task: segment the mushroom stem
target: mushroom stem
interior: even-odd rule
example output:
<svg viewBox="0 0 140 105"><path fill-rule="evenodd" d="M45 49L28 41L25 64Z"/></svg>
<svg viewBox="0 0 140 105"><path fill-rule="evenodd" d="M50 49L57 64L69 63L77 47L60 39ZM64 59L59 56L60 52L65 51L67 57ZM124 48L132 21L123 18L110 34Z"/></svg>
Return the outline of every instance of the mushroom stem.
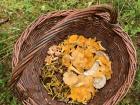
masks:
<svg viewBox="0 0 140 105"><path fill-rule="evenodd" d="M71 65L68 69L73 71L77 73L78 74L83 74L76 69L76 68Z"/></svg>

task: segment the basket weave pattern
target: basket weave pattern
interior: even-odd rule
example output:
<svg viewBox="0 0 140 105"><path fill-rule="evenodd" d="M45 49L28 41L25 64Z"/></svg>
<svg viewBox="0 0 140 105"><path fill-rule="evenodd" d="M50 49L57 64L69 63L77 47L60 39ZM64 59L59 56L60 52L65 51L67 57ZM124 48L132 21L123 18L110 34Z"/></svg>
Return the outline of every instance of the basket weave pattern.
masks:
<svg viewBox="0 0 140 105"><path fill-rule="evenodd" d="M113 74L111 80L108 81L105 87L98 92L94 98L94 99L89 102L88 105L114 105L124 97L132 83L134 79L136 71L136 52L131 40L127 34L122 29L117 22L117 13L111 6L105 5L98 5L88 8L89 9L63 11L47 13L47 14L41 16L30 25L27 28L22 34L15 44L14 48L12 64L13 66L11 82L11 86L14 90L17 95L24 105L67 105L66 103L60 102L56 100L52 100L51 96L48 95L43 85L40 80L41 74L41 69L43 65L46 54L49 47L54 44L57 44L64 40L68 35L73 34L77 34L84 35L87 37L95 37L99 40L101 40L103 45L107 50L106 52L109 56L112 62L112 66Z"/></svg>

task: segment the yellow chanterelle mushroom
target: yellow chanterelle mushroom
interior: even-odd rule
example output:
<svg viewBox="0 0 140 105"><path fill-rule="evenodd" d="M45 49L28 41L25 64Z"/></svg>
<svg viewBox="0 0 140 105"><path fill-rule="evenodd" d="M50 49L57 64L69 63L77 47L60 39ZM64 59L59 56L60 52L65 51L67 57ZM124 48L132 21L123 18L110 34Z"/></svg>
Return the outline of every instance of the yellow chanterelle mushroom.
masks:
<svg viewBox="0 0 140 105"><path fill-rule="evenodd" d="M77 35L76 34L69 36L69 37L57 46L58 45L55 45L49 48L48 55L49 55L46 59L47 64L51 64L53 61L60 58L61 64L66 68L63 75L63 82L69 87L70 91L70 92L67 98L71 98L74 102L75 101L85 104L91 99L95 96L96 90L99 89L103 88L106 84L107 80L111 78L112 71L111 68L111 62L108 56L104 51L107 50L101 45L101 41L97 41L96 38L92 39L93 38L88 38L81 35Z"/></svg>

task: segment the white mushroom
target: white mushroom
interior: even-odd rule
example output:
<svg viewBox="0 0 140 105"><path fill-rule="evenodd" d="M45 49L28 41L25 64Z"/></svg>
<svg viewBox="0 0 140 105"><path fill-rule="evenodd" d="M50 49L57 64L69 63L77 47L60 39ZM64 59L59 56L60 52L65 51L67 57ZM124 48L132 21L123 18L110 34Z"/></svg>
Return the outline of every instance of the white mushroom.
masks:
<svg viewBox="0 0 140 105"><path fill-rule="evenodd" d="M56 54L55 55L55 56L59 56L61 53L59 46L55 45L54 45L50 47L47 53L50 55Z"/></svg>
<svg viewBox="0 0 140 105"><path fill-rule="evenodd" d="M98 56L104 56L108 61L109 59L109 58L107 54L105 52L101 51L97 51L96 54Z"/></svg>
<svg viewBox="0 0 140 105"><path fill-rule="evenodd" d="M51 55L53 55L54 54L57 47L58 46L54 45L49 48L47 53Z"/></svg>
<svg viewBox="0 0 140 105"><path fill-rule="evenodd" d="M95 74L97 71L99 67L99 61L98 60L92 65L94 66L90 67L92 68L84 72L84 75L88 76L91 75Z"/></svg>
<svg viewBox="0 0 140 105"><path fill-rule="evenodd" d="M96 89L100 89L104 87L106 83L106 79L105 75L101 75L103 76L99 78L95 78L93 84Z"/></svg>
<svg viewBox="0 0 140 105"><path fill-rule="evenodd" d="M106 83L106 79L105 75L101 75L101 77L96 78L98 77L96 77L93 82L93 84L96 89L100 89L103 88ZM91 68L92 69L88 69L90 70L84 72L84 76L85 74L87 76L96 74L96 73L98 70L100 66L100 61L97 60L93 65Z"/></svg>
<svg viewBox="0 0 140 105"><path fill-rule="evenodd" d="M78 81L78 76L72 72L68 71L70 72L65 72L63 75L63 79L64 83L70 86L71 86L77 83Z"/></svg>

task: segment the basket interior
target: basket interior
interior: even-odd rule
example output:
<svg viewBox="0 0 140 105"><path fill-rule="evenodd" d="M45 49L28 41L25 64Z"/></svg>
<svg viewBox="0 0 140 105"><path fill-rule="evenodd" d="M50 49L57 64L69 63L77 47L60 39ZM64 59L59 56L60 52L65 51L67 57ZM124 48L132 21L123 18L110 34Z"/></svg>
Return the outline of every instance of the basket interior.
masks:
<svg viewBox="0 0 140 105"><path fill-rule="evenodd" d="M110 23L106 23L105 21L95 17L89 17L87 18L82 18L77 21L75 21L71 22L66 29L62 31L57 33L54 38L52 38L48 44L47 42L45 47L35 54L33 59L27 64L25 69L21 77L19 82L22 82L26 89L27 94L34 100L36 100L36 103L41 104L39 105L44 104L46 100L52 105L57 105L55 104L62 105L66 105L66 104L62 102L58 102L57 100L51 100L51 96L48 95L45 89L40 81L41 69L43 65L47 50L51 45L60 43L62 41L69 35L73 34L84 35L85 37L89 37L94 38L95 36L98 40L102 41L102 45L107 49L106 52L109 56L111 61L112 61L112 72L113 70L112 78L108 81L104 88L97 92L93 100L90 101L88 105L103 105L104 102L109 99L114 95L115 95L118 90L124 82L128 74L129 64L129 56L123 41L122 40L117 34L112 31L108 25ZM45 33L48 30L59 21L64 18L62 17L58 17L60 18L53 18L48 22L47 20L40 24L34 29L30 32L30 36L28 38L24 43L21 48L21 53L19 56L19 60L22 60L23 57L26 56L28 49L29 49L38 41L41 36L45 35Z"/></svg>

